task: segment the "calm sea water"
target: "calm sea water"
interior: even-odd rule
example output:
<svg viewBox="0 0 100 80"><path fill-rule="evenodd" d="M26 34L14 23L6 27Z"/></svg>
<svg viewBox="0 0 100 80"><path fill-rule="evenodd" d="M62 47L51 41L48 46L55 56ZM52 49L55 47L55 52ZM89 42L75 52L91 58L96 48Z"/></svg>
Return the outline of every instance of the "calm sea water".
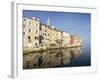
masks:
<svg viewBox="0 0 100 80"><path fill-rule="evenodd" d="M91 60L90 55L91 57L90 52L91 54L90 50L91 51L89 47L74 47L74 48L58 49L45 51L39 52L33 52L29 53L26 55L24 55L23 60L23 69L29 69L44 68L50 68L65 67L73 67L86 66L90 66L91 64Z"/></svg>

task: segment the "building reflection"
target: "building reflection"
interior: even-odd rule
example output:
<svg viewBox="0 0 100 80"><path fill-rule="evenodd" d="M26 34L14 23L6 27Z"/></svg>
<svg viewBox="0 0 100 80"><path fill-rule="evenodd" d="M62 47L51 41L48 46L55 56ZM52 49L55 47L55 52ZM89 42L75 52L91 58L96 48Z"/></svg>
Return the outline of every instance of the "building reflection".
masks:
<svg viewBox="0 0 100 80"><path fill-rule="evenodd" d="M30 53L26 55L24 55L23 60L23 69L27 69L42 68L54 68L58 66L63 66L61 65L69 64L71 59L76 58L78 58L80 56L81 52L81 47L77 47L73 48L61 49L51 50L40 52L36 52Z"/></svg>

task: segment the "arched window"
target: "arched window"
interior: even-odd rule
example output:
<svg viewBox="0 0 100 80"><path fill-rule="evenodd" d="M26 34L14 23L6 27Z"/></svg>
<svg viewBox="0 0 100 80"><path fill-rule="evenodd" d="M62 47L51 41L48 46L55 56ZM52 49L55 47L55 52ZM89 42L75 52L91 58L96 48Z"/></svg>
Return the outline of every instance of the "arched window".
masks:
<svg viewBox="0 0 100 80"><path fill-rule="evenodd" d="M28 36L28 41L31 42L31 38L32 37Z"/></svg>

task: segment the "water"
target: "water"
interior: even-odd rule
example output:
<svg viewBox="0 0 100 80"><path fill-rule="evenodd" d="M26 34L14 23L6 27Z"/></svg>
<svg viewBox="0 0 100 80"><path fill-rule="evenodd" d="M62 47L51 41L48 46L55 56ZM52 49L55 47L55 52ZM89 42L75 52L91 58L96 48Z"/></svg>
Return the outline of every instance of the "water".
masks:
<svg viewBox="0 0 100 80"><path fill-rule="evenodd" d="M39 52L33 52L29 53L26 55L24 55L23 60L23 69L30 69L45 68L50 68L65 67L74 67L85 66L89 66L91 65L90 50L88 47L74 47L74 48L58 49L45 51Z"/></svg>

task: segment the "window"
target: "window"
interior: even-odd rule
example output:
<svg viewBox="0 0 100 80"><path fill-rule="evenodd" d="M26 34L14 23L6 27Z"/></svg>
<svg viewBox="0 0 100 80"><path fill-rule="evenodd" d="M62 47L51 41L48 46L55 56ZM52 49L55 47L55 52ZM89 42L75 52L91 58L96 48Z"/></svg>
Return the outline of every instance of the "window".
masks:
<svg viewBox="0 0 100 80"><path fill-rule="evenodd" d="M37 40L40 38L36 37L34 38Z"/></svg>
<svg viewBox="0 0 100 80"><path fill-rule="evenodd" d="M41 30L42 30L42 27L38 28Z"/></svg>
<svg viewBox="0 0 100 80"><path fill-rule="evenodd" d="M36 37L35 38L36 40Z"/></svg>
<svg viewBox="0 0 100 80"><path fill-rule="evenodd" d="M25 32L23 32L23 35L25 35Z"/></svg>
<svg viewBox="0 0 100 80"><path fill-rule="evenodd" d="M38 40L38 37L35 38Z"/></svg>
<svg viewBox="0 0 100 80"><path fill-rule="evenodd" d="M44 32L43 35L45 35Z"/></svg>
<svg viewBox="0 0 100 80"><path fill-rule="evenodd" d="M37 29L36 32L37 34Z"/></svg>
<svg viewBox="0 0 100 80"><path fill-rule="evenodd" d="M30 39L30 36L28 36L28 39Z"/></svg>
<svg viewBox="0 0 100 80"><path fill-rule="evenodd" d="M44 31L47 32L47 30Z"/></svg>
<svg viewBox="0 0 100 80"><path fill-rule="evenodd" d="M22 26L25 28L25 25Z"/></svg>
<svg viewBox="0 0 100 80"><path fill-rule="evenodd" d="M37 46L37 43L34 44Z"/></svg>
<svg viewBox="0 0 100 80"><path fill-rule="evenodd" d="M31 32L31 29L29 29L29 32Z"/></svg>
<svg viewBox="0 0 100 80"><path fill-rule="evenodd" d="M31 42L31 38L32 37L28 36L28 41Z"/></svg>
<svg viewBox="0 0 100 80"><path fill-rule="evenodd" d="M31 25L31 22L29 22L29 25Z"/></svg>
<svg viewBox="0 0 100 80"><path fill-rule="evenodd" d="M38 26L38 24L35 25Z"/></svg>
<svg viewBox="0 0 100 80"><path fill-rule="evenodd" d="M26 21L26 19L23 20Z"/></svg>

